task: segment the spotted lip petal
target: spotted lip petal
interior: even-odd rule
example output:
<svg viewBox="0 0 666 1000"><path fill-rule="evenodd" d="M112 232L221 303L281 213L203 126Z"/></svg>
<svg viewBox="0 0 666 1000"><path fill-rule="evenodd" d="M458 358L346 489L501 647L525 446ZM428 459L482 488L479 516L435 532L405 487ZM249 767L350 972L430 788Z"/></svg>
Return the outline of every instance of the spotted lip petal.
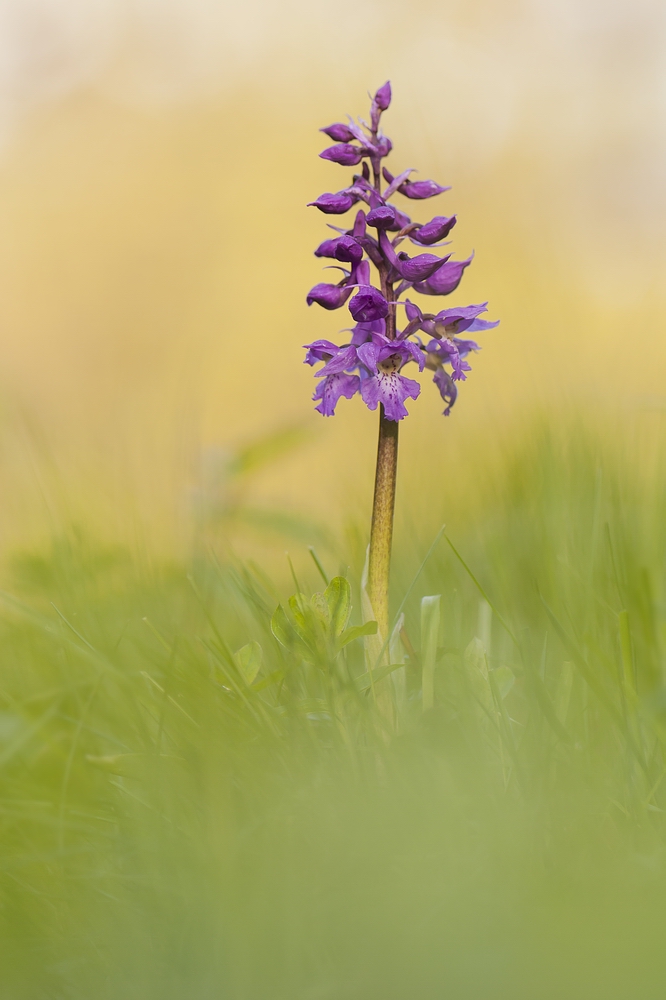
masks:
<svg viewBox="0 0 666 1000"><path fill-rule="evenodd" d="M398 421L409 415L404 403L407 398L416 399L420 393L420 385L416 382L401 375L396 371L384 372L379 370L376 375L361 382L360 390L362 397L368 408L372 410L376 409L379 403L383 404L385 416L388 420Z"/></svg>
<svg viewBox="0 0 666 1000"><path fill-rule="evenodd" d="M361 389L361 379L356 375L340 373L327 376L320 381L313 395L313 400L320 400L320 404L314 408L324 416L333 416L337 403L341 396L350 399Z"/></svg>

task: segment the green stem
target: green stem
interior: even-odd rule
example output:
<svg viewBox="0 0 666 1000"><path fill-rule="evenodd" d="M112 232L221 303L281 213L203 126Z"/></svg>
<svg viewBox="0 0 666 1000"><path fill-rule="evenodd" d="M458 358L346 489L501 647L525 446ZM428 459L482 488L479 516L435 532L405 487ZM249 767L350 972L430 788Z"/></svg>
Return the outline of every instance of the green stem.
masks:
<svg viewBox="0 0 666 1000"><path fill-rule="evenodd" d="M387 420L381 405L375 486L371 530L368 570L368 594L383 643L388 639L389 615L388 595L397 467L399 423Z"/></svg>

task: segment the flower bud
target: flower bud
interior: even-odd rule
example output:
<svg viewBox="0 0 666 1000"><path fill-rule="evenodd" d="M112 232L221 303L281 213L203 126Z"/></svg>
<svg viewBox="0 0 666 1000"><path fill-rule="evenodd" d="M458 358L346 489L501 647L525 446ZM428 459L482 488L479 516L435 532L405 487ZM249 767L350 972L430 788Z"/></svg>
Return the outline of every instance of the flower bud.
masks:
<svg viewBox="0 0 666 1000"><path fill-rule="evenodd" d="M391 88L390 81L387 81L383 86L379 88L375 95L374 100L380 111L386 111L390 105L391 99Z"/></svg>
<svg viewBox="0 0 666 1000"><path fill-rule="evenodd" d="M349 210L358 200L358 196L352 194L347 191L342 191L337 193L325 193L321 195L312 203L308 203L308 207L312 206L316 207L325 214L343 214Z"/></svg>
<svg viewBox="0 0 666 1000"><path fill-rule="evenodd" d="M315 256L332 258L348 263L357 264L362 260L363 254L363 249L356 239L347 235L342 236L324 241L315 251Z"/></svg>
<svg viewBox="0 0 666 1000"><path fill-rule="evenodd" d="M396 221L396 211L392 205L380 205L369 212L366 220L369 225L379 230L391 229L394 225Z"/></svg>
<svg viewBox="0 0 666 1000"><path fill-rule="evenodd" d="M457 222L457 218L455 215L451 217L435 217L428 223L420 227L410 234L410 239L414 242L423 245L431 245L445 238Z"/></svg>
<svg viewBox="0 0 666 1000"><path fill-rule="evenodd" d="M335 141L340 142L350 142L355 138L354 134L348 126L342 123L335 123L330 126L321 129L319 130Z"/></svg>
<svg viewBox="0 0 666 1000"><path fill-rule="evenodd" d="M315 302L327 310L334 310L342 307L351 294L354 289L343 285L336 285L324 283L319 283L312 288L308 294L306 299L308 306Z"/></svg>
<svg viewBox="0 0 666 1000"><path fill-rule="evenodd" d="M379 290L370 285L362 285L359 291L349 303L349 309L355 321L360 322L369 322L385 318L388 313L388 303Z"/></svg>
<svg viewBox="0 0 666 1000"><path fill-rule="evenodd" d="M366 153L363 149L348 143L339 143L329 147L319 154L320 157L344 166L353 166L358 164Z"/></svg>

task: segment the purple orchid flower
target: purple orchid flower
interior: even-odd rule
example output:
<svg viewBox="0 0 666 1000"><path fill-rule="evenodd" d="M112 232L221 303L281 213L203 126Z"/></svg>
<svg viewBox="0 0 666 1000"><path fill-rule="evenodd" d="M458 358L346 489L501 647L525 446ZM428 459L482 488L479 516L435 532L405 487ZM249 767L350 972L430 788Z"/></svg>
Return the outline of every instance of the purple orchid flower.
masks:
<svg viewBox="0 0 666 1000"><path fill-rule="evenodd" d="M340 397L351 398L358 393L370 410L380 406L387 421L400 421L407 415L406 400L418 398L420 385L402 373L406 364L415 363L419 371L428 368L445 404L444 415L449 415L458 395L457 383L465 380L471 368L467 358L480 349L476 341L459 336L489 330L499 324L480 318L488 303L424 312L412 301L399 298L408 288L427 296L448 295L455 291L474 256L458 261L428 252L411 257L398 247L406 239L420 247L439 247L457 223L457 216L436 215L427 223L413 222L390 201L396 193L417 202L450 190L432 180L410 180L411 168L394 175L381 163L392 150L391 140L380 132L380 118L391 104L391 88L388 82L378 89L371 102L370 124L350 118L348 123L335 123L320 130L336 143L321 153L321 157L344 166L363 165L347 187L335 193L325 193L309 204L328 215L343 214L361 201L352 229L331 226L339 234L320 243L314 255L347 264L339 284L319 283L309 291L306 301L332 311L346 304L356 325L347 332L348 342L339 346L325 339L306 344L305 364L322 366L314 373L319 382L314 397L317 411L326 416L333 415ZM397 307L404 304L407 323L398 330ZM371 264L377 269L378 282L371 283Z"/></svg>
<svg viewBox="0 0 666 1000"><path fill-rule="evenodd" d="M396 421L404 418L408 413L404 404L407 398L416 399L420 393L419 383L400 374L401 369L409 360L417 360L421 371L425 363L422 355L417 346L411 342L392 341L385 337L361 345L357 350L358 357L370 374L370 377L362 380L360 389L362 397L368 408L374 410L380 402L383 406L387 419ZM417 352L415 358L412 348Z"/></svg>

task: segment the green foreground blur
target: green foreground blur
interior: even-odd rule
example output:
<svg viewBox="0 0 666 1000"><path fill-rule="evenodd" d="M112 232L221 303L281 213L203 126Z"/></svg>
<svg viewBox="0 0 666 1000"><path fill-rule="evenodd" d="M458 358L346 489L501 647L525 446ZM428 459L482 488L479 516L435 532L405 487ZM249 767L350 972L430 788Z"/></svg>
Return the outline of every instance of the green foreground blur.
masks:
<svg viewBox="0 0 666 1000"><path fill-rule="evenodd" d="M218 559L204 549L189 565L152 569L122 550L97 545L82 529L54 539L50 551L17 555L2 603L0 706L0 997L147 1000L402 1000L663 998L666 979L666 781L666 512L660 439L648 458L630 445L600 445L592 432L534 433L475 504L479 516L462 533L455 524L397 528L392 611L404 604L404 627L391 644L391 673L368 675L362 636L342 630L360 625L364 525L335 553L317 552L321 564L273 586L263 567ZM347 564L354 608L351 616L316 597Z"/></svg>

